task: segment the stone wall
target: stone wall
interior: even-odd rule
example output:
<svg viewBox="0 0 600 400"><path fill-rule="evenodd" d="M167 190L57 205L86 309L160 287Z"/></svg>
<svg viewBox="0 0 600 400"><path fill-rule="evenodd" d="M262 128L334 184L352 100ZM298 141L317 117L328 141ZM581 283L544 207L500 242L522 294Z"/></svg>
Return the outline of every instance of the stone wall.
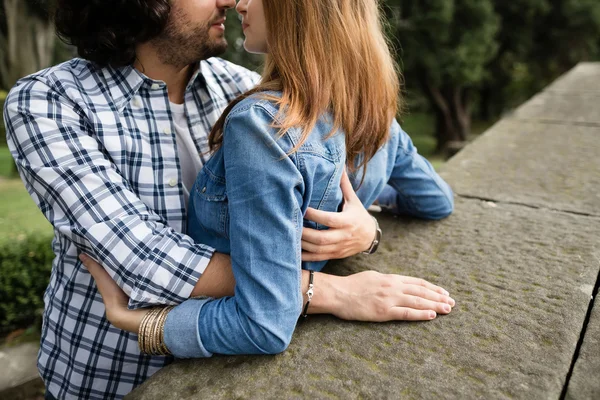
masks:
<svg viewBox="0 0 600 400"><path fill-rule="evenodd" d="M291 398L426 398L562 398L585 399L600 398L600 304L593 309L592 295L597 293L600 262L600 64L581 64L496 125L452 159L441 173L456 192L456 210L450 218L436 223L399 218L380 217L385 239L376 255L356 257L329 265L329 272L343 275L374 268L383 272L419 276L446 287L458 303L451 314L426 323L392 323L380 324L344 322L329 316L312 316L300 325L288 350L281 355L265 357L222 357L177 362L162 370L131 394L128 399Z"/></svg>

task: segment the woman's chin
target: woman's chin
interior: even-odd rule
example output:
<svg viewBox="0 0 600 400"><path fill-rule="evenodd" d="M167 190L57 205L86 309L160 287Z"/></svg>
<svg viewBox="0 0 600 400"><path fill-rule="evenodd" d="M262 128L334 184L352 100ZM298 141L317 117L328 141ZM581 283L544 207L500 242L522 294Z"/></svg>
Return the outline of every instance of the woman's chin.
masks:
<svg viewBox="0 0 600 400"><path fill-rule="evenodd" d="M246 52L253 54L265 54L268 52L260 46L258 46L254 45L246 39L244 42L244 48Z"/></svg>

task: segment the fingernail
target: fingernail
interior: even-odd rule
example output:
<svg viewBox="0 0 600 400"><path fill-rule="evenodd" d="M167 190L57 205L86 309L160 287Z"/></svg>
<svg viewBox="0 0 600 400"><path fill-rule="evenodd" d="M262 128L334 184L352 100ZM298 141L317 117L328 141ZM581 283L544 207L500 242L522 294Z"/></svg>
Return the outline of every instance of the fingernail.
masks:
<svg viewBox="0 0 600 400"><path fill-rule="evenodd" d="M449 302L450 306L454 307L456 303L455 303L454 299L450 298L449 297Z"/></svg>
<svg viewBox="0 0 600 400"><path fill-rule="evenodd" d="M445 290L442 292L447 296L449 296L449 292Z"/></svg>
<svg viewBox="0 0 600 400"><path fill-rule="evenodd" d="M446 304L443 306L443 310L446 312L450 312L451 310L451 309L450 305Z"/></svg>
<svg viewBox="0 0 600 400"><path fill-rule="evenodd" d="M436 312L432 311L430 311L429 316L430 319L434 319L436 316L437 315Z"/></svg>

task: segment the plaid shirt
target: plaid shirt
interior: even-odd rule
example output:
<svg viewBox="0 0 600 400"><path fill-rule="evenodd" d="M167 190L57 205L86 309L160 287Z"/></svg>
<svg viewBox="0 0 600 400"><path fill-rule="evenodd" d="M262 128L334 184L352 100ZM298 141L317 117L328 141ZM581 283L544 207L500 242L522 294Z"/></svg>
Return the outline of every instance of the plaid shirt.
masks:
<svg viewBox="0 0 600 400"><path fill-rule="evenodd" d="M188 298L212 256L213 248L193 242L185 233L186 210L174 128L165 82L151 80L132 67L101 69L84 60L75 59L23 79L17 83L6 100L5 117L9 147L28 191L54 228L53 248L55 255L50 283L45 294L45 311L38 365L48 391L58 398L121 398L172 359L165 357L151 357L139 354L136 335L124 332L110 325L105 316L105 309L92 277L77 259L82 250L98 260L118 284L131 297L130 307L179 303ZM208 133L229 101L256 85L259 75L215 57L202 62L186 88L185 108L190 130L202 160L206 158Z"/></svg>

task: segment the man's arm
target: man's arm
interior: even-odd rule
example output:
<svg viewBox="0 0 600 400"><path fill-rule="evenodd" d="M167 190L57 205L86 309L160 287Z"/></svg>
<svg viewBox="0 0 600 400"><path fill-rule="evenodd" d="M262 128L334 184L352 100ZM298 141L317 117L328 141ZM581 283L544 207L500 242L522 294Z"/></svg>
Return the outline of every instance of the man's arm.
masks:
<svg viewBox="0 0 600 400"><path fill-rule="evenodd" d="M164 219L147 207L132 190L129 184L103 152L102 144L97 141L93 127L82 110L41 81L32 78L21 82L8 96L4 113L9 147L25 185L39 207L58 233L69 239L81 250L100 262L115 281L131 297L130 306L135 307L151 304L173 304L182 302L189 297L213 255L213 250L170 228Z"/></svg>

